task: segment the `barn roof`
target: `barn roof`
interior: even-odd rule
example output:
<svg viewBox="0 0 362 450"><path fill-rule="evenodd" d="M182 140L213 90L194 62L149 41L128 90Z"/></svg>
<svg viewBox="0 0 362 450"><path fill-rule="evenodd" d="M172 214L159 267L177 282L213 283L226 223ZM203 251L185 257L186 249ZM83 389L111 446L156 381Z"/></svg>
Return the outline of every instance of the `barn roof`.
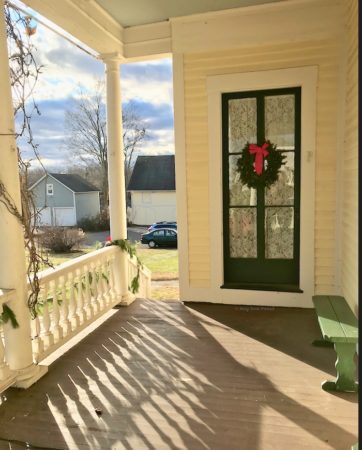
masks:
<svg viewBox="0 0 362 450"><path fill-rule="evenodd" d="M147 191L167 190L170 191L175 190L175 160L174 155L155 155L151 156L138 156L128 186L128 191L140 191L138 190Z"/></svg>

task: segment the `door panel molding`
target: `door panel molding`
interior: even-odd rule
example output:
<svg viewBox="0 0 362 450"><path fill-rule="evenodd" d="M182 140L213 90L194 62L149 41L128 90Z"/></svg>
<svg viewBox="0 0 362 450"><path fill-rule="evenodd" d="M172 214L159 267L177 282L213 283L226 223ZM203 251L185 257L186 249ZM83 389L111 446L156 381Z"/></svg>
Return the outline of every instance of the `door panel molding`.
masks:
<svg viewBox="0 0 362 450"><path fill-rule="evenodd" d="M314 250L315 166L316 114L316 95L318 70L317 66L296 68L211 76L207 78L208 101L209 173L209 198L211 250L211 301L240 304L285 306L312 307L312 296L314 292ZM221 289L223 282L223 212L222 171L222 110L221 93L295 87L299 85L302 89L301 98L301 170L300 223L300 287L304 293L279 292L251 290Z"/></svg>

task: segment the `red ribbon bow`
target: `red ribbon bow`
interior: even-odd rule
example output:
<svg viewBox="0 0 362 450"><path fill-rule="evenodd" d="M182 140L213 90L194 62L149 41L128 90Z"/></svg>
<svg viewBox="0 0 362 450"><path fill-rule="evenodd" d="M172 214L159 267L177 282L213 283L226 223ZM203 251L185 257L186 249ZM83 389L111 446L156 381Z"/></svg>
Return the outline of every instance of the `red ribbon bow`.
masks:
<svg viewBox="0 0 362 450"><path fill-rule="evenodd" d="M249 144L249 150L250 154L255 154L255 160L254 165L255 171L257 175L261 175L263 171L263 158L269 155L269 153L267 150L269 143L266 142L260 147L255 144Z"/></svg>

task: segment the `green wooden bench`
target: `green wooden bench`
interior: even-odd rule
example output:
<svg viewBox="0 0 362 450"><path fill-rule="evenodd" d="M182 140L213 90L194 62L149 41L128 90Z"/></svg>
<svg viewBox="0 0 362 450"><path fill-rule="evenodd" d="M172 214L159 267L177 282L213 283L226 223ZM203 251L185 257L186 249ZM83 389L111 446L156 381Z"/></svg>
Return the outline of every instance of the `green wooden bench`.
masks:
<svg viewBox="0 0 362 450"><path fill-rule="evenodd" d="M356 345L358 341L358 322L352 311L344 298L340 296L324 295L313 296L313 301L316 311L320 328L322 332L323 340L313 342L314 345L333 345L337 355L336 365L337 377L335 381L326 381L322 383L323 390L330 390L346 392L358 392L358 384L355 380L355 365L354 358L356 351Z"/></svg>

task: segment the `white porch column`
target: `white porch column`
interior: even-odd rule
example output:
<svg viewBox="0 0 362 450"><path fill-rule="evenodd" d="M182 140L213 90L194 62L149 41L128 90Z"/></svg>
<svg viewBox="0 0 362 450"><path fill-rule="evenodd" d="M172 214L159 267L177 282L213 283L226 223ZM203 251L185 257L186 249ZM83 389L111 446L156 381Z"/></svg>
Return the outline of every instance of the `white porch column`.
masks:
<svg viewBox="0 0 362 450"><path fill-rule="evenodd" d="M110 223L111 240L122 239L127 239L126 191L125 186L124 160L123 145L122 118L122 111L120 87L120 65L121 59L120 55L103 55L102 58L106 66L106 90L107 112L107 150L108 168ZM119 257L116 264L116 272L115 276L116 288L120 296L120 303L126 305L130 304L134 298L128 290L128 260L126 252L122 252Z"/></svg>
<svg viewBox="0 0 362 450"><path fill-rule="evenodd" d="M18 220L8 210L0 201L0 289L15 289L16 293L15 299L7 304L15 313L20 328L14 329L9 323L4 326L5 352L7 361L11 370L17 371L17 381L16 386L26 388L31 385L47 372L47 367L33 365L31 342L30 325L30 316L27 304L26 264L24 246L24 238L22 226ZM12 102L5 22L4 17L4 2L0 0L0 133L0 181L18 209L21 213L21 202L17 152L14 131L14 115Z"/></svg>

